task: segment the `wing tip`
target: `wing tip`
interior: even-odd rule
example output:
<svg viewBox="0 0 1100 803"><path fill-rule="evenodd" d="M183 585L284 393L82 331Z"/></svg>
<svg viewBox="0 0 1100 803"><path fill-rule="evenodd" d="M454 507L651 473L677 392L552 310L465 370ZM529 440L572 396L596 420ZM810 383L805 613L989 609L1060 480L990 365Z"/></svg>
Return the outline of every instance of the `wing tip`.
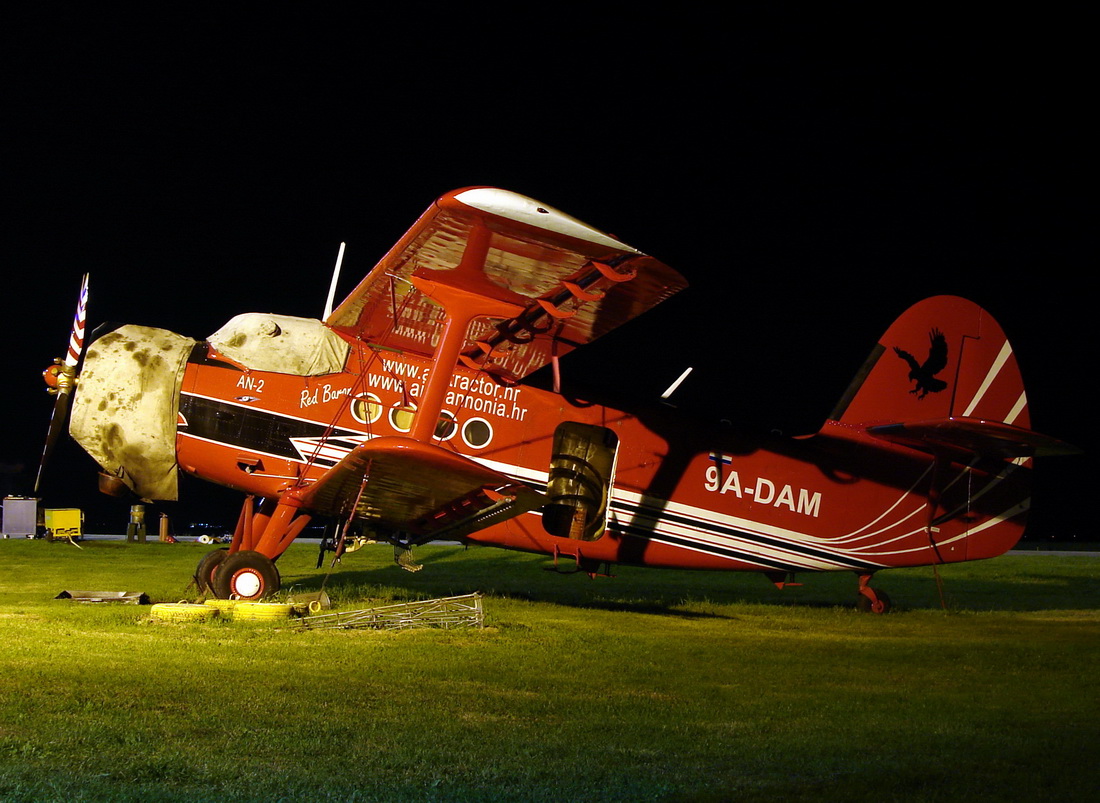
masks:
<svg viewBox="0 0 1100 803"><path fill-rule="evenodd" d="M492 215L558 236L562 236L629 254L644 255L641 251L604 232L581 221L554 207L516 192L488 186L472 186L448 192L436 201L441 208L466 210L473 209L479 212Z"/></svg>

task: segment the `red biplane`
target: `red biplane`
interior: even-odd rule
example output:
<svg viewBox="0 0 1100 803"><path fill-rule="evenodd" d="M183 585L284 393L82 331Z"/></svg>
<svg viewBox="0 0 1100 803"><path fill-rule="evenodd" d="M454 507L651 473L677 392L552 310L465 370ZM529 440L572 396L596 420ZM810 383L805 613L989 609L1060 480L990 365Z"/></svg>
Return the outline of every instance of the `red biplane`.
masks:
<svg viewBox="0 0 1100 803"><path fill-rule="evenodd" d="M1030 431L1027 400L1012 348L994 318L969 300L941 295L914 305L889 328L821 430L805 438L744 434L728 426L688 424L667 404L614 409L523 384L524 377L647 310L687 286L679 273L627 244L532 199L495 188L473 187L440 197L343 302L322 320L267 314L240 314L203 342L159 329L124 324L90 342L76 378L84 327L81 310L69 356L46 373L58 394L47 455L72 397L70 433L102 467L101 485L152 500L175 500L179 470L246 494L232 545L204 556L195 575L200 587L220 597L261 598L280 588L277 559L315 517L336 524L330 546L339 552L372 540L392 543L399 563L414 570L410 549L431 540L456 540L551 555L559 567L597 573L612 564L762 572L781 587L797 572L846 571L858 575L861 606L882 612L890 601L867 582L878 569L991 558L1014 546L1024 529L1033 456L1070 452L1070 446Z"/></svg>

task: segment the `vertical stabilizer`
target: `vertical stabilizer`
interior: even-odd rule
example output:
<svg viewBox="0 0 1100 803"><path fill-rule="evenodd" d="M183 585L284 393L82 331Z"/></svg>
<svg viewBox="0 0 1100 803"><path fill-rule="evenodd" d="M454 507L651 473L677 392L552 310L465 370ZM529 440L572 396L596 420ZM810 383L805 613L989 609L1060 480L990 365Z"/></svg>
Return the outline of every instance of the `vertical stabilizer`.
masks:
<svg viewBox="0 0 1100 803"><path fill-rule="evenodd" d="M1002 329L990 314L972 301L953 296L936 296L918 303L902 314L884 334L830 418L843 424L868 427L911 422L965 418L1006 424L1026 430L1030 427L1027 399L1015 355Z"/></svg>
<svg viewBox="0 0 1100 803"><path fill-rule="evenodd" d="M1031 430L1027 399L1015 354L1002 329L988 312L970 301L952 296L937 296L918 303L905 312L884 334L827 423L859 438L888 443L929 455L933 459L921 490L928 503L926 531L937 562L993 557L1012 547L1021 536L1030 502L1032 457L1075 453L1075 448Z"/></svg>

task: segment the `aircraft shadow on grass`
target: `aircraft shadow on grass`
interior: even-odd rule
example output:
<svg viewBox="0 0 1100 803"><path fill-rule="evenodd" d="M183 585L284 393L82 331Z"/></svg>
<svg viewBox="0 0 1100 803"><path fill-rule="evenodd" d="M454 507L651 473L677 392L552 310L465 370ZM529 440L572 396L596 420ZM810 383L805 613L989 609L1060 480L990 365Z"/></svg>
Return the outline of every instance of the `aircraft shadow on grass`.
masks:
<svg viewBox="0 0 1100 803"><path fill-rule="evenodd" d="M497 553L483 557L459 547L440 547L426 558L423 572L407 573L393 566L365 569L354 569L354 554L334 570L287 577L287 587L306 592L323 589L338 599L345 588L359 592L370 586L404 591L409 600L481 592L490 596L551 603L580 608L676 616L682 618L737 618L719 613L683 610L685 605L704 603L723 605L741 603L766 606L820 608L856 606L848 573L813 573L794 578L805 585L777 589L757 576L714 572L658 571L611 567L613 576L591 578L582 572L566 575L551 571L551 562L524 555L519 562ZM1100 587L1100 579L1089 576L1084 566L1079 573L1051 567L1051 571L1007 569L1011 576L988 578L974 577L974 564L939 568L944 594L939 593L935 574L930 567L884 573L882 584L896 601L898 611L942 608L956 612L1003 611L1094 610ZM1058 560L1044 557L1035 560Z"/></svg>

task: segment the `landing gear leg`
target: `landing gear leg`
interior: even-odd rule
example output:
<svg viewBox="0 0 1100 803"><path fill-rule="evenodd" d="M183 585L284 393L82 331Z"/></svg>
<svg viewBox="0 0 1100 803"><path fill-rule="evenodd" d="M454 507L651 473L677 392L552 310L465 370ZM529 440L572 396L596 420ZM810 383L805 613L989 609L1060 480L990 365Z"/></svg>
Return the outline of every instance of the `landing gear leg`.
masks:
<svg viewBox="0 0 1100 803"><path fill-rule="evenodd" d="M214 574L213 589L216 596L222 599L237 599L249 601L259 600L276 592L280 588L281 580L273 561L258 552L250 551L240 551L227 556Z"/></svg>
<svg viewBox="0 0 1100 803"><path fill-rule="evenodd" d="M885 593L872 588L869 583L873 574L860 574L859 579L859 592L860 596L857 604L860 611L880 614L888 612L891 607L891 601Z"/></svg>

